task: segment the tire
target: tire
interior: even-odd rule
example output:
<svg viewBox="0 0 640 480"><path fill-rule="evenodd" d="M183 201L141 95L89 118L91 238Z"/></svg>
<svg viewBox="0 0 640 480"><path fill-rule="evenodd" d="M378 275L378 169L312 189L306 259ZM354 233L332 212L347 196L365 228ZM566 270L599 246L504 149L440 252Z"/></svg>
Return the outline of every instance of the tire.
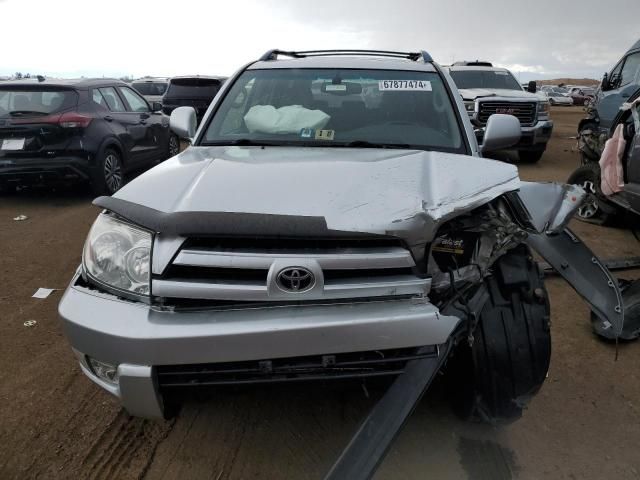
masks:
<svg viewBox="0 0 640 480"><path fill-rule="evenodd" d="M169 136L168 149L168 157L166 158L171 158L175 156L180 153L180 141L178 137L174 135Z"/></svg>
<svg viewBox="0 0 640 480"><path fill-rule="evenodd" d="M108 147L103 153L98 163L99 167L95 173L92 180L92 189L94 194L99 195L111 195L121 188L124 184L124 168L121 156L118 152Z"/></svg>
<svg viewBox="0 0 640 480"><path fill-rule="evenodd" d="M447 366L447 389L455 412L462 418L496 424L509 423L521 417L523 409L542 386L549 368L551 352L550 308L542 274L527 247L522 245L502 256L494 265L494 274L485 281L490 297L481 311L472 346L465 341L457 347Z"/></svg>
<svg viewBox="0 0 640 480"><path fill-rule="evenodd" d="M545 151L546 147L538 150L523 150L518 152L520 160L525 163L537 163L542 157Z"/></svg>
<svg viewBox="0 0 640 480"><path fill-rule="evenodd" d="M578 210L576 214L579 219L589 223L593 223L601 225L609 221L614 208L607 204L603 199L603 195L600 188L600 169L598 163L589 162L576 169L568 178L567 183L582 186L587 193L584 204Z"/></svg>
<svg viewBox="0 0 640 480"><path fill-rule="evenodd" d="M555 106L555 104L556 104L554 100L550 99L549 102L550 106Z"/></svg>

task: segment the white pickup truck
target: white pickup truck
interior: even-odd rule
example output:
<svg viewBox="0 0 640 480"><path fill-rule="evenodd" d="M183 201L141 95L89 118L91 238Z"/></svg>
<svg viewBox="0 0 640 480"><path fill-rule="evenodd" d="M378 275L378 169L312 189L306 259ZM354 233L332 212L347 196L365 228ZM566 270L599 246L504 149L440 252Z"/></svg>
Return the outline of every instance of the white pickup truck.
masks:
<svg viewBox="0 0 640 480"><path fill-rule="evenodd" d="M528 91L524 91L520 84L508 69L494 67L490 62L457 62L446 68L453 79L463 99L468 114L475 128L480 142L489 117L495 113L514 115L519 119L521 126L521 140L512 148L518 151L520 159L525 162L534 163L540 160L550 139L554 123L549 119L549 101L536 94L536 82L529 82Z"/></svg>

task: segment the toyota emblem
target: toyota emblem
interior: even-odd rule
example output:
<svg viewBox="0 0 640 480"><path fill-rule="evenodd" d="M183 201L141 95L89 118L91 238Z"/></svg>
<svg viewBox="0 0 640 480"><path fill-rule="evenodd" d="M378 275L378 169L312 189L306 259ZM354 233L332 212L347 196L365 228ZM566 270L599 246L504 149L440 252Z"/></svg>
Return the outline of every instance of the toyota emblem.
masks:
<svg viewBox="0 0 640 480"><path fill-rule="evenodd" d="M290 267L282 270L277 274L276 281L277 284L280 289L286 292L301 293L309 290L313 288L315 284L315 276L311 271L303 267Z"/></svg>

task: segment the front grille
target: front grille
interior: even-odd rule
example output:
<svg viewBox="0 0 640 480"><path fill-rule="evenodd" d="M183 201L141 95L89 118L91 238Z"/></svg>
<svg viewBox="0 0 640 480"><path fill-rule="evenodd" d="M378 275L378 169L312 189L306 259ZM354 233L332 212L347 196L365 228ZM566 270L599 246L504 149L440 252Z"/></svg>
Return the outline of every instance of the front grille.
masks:
<svg viewBox="0 0 640 480"><path fill-rule="evenodd" d="M496 113L506 113L516 116L520 122L522 126L531 126L534 124L536 116L537 102L519 102L497 101L481 101L479 107L478 119L482 126L486 124L490 116Z"/></svg>
<svg viewBox="0 0 640 480"><path fill-rule="evenodd" d="M162 366L155 367L160 390L187 387L234 385L240 384L303 381L326 379L344 379L366 377L395 376L403 372L408 361L438 355L435 345L426 347L395 349L389 350L304 356L276 359L220 363Z"/></svg>
<svg viewBox="0 0 640 480"><path fill-rule="evenodd" d="M415 263L410 252L394 239L379 238L365 239L282 239L230 238L208 239L197 238L187 240L171 263L162 274L155 276L152 282L152 293L162 305L171 305L185 299L192 299L225 302L225 306L246 303L278 302L283 303L304 301L419 296L427 293L429 281L415 272ZM285 291L275 279L282 270L299 267L313 274L315 282L307 291Z"/></svg>

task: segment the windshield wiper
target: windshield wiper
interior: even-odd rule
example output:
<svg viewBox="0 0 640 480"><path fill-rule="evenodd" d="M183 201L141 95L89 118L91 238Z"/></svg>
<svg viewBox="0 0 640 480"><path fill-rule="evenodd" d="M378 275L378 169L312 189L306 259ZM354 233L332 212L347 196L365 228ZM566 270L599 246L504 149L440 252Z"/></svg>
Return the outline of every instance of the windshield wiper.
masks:
<svg viewBox="0 0 640 480"><path fill-rule="evenodd" d="M48 115L48 113L46 112L37 111L23 110L13 110L15 111L10 111L9 114L13 116L32 115Z"/></svg>
<svg viewBox="0 0 640 480"><path fill-rule="evenodd" d="M245 138L240 138L240 139L205 142L202 143L203 146L280 146L286 143L276 141L262 140L253 140Z"/></svg>
<svg viewBox="0 0 640 480"><path fill-rule="evenodd" d="M417 148L409 144L397 143L377 143L361 140L353 141L334 145L336 146L348 148L375 148L398 149L415 149Z"/></svg>

